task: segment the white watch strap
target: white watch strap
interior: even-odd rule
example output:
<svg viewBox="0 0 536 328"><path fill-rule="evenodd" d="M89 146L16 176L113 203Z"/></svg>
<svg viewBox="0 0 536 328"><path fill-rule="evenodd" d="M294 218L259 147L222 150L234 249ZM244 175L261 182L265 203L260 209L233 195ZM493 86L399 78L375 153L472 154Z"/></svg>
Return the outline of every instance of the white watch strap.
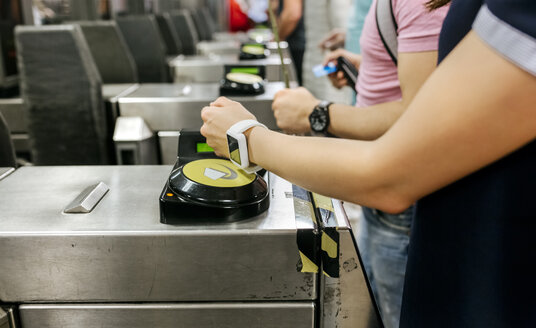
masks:
<svg viewBox="0 0 536 328"><path fill-rule="evenodd" d="M267 128L265 125L255 120L243 120L236 123L230 127L227 131L227 132L231 131L235 133L242 133L247 130L251 128L256 126L260 126L266 128ZM243 170L247 173L254 173L262 169L262 167L254 165L249 165L249 166L245 168L240 167Z"/></svg>
<svg viewBox="0 0 536 328"><path fill-rule="evenodd" d="M232 131L236 133L241 133L247 130L252 127L259 126L263 126L261 127L267 128L265 125L255 120L243 120L236 123L229 128L228 131Z"/></svg>

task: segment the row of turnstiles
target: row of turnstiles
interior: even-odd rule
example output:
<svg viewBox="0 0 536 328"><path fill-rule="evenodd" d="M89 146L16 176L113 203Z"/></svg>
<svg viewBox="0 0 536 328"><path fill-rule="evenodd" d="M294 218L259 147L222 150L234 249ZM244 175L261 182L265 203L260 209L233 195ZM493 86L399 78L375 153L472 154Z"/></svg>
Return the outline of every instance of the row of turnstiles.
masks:
<svg viewBox="0 0 536 328"><path fill-rule="evenodd" d="M205 33L184 10L157 17L151 16L124 17L113 22L80 22L55 26L18 27L16 31L21 97L0 100L0 110L8 123L18 153L29 151L34 166L0 169L0 328L97 327L239 327L383 327L366 279L350 225L340 201L309 192L269 172L264 175L270 204L267 210L247 219L230 222L220 220L164 224L160 221L158 198L182 149L177 150L182 129L196 130L201 126L200 109L221 94L221 81L230 69L261 72L266 83L262 95L232 95L270 128L277 129L271 110L272 95L283 88L281 62L268 31L254 31L248 34L232 34L211 30L212 23L204 24ZM252 41L264 43L266 58L240 61L239 56L243 45ZM296 76L286 43L282 42L283 64L290 70L291 86L296 86ZM151 31L156 31L166 59L156 66L153 55L157 46ZM169 39L180 39L180 54L171 54ZM184 52L188 44L182 33L190 35L196 50L188 54ZM182 19L187 25L174 31L171 23ZM162 23L168 24L168 37L162 30ZM132 75L133 80L118 80Z"/></svg>
<svg viewBox="0 0 536 328"><path fill-rule="evenodd" d="M280 58L277 54L275 42L266 42L269 54L263 59L239 60L240 46L251 41L247 34L212 33L212 41L198 41L202 30L186 9L161 15L121 17L114 21L92 21L45 27L18 27L16 34L20 72L21 97L0 100L0 108L11 130L16 149L30 153L31 161L39 165L64 163L77 164L173 164L175 156L169 156L177 146L177 132L183 128L200 128L201 122L198 110L220 95L219 85L227 68L260 68L267 82L264 95L235 96L257 115L258 119L271 128L276 128L270 107L273 94L283 88ZM63 130L63 140L46 140L52 136L49 130L39 129L49 121L61 118L66 124L57 128ZM82 130L87 130L84 137L92 136L93 144L86 145L91 151L81 154L76 152L80 144L75 135ZM286 44L282 42L284 57L283 62L288 68L293 86L297 77ZM272 35L267 30L248 33L259 41L264 41ZM66 155L64 149L59 149L62 155L55 154L53 145L60 144L73 150L72 156ZM208 23L203 26L214 26Z"/></svg>

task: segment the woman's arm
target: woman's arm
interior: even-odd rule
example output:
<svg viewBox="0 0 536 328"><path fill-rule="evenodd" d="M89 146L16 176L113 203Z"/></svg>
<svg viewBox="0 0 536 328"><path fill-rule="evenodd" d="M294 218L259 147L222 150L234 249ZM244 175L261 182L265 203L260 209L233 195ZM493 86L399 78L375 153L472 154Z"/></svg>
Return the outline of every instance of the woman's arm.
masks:
<svg viewBox="0 0 536 328"><path fill-rule="evenodd" d="M303 0L284 0L284 6L279 16L278 23L279 36L280 40L286 40L292 33L295 29L299 22L302 16L303 9Z"/></svg>
<svg viewBox="0 0 536 328"><path fill-rule="evenodd" d="M330 117L329 132L334 135L345 138L363 140L373 140L384 134L396 121L409 105L419 89L434 70L437 62L437 51L427 51L429 52L399 53L398 75L402 92L402 100L389 102L367 107L359 108L354 106L342 104L332 104L329 109ZM309 116L315 107L320 101L304 88L292 89L286 89L279 92L275 95L272 107L279 128L286 132L299 134L310 132Z"/></svg>
<svg viewBox="0 0 536 328"><path fill-rule="evenodd" d="M503 58L485 44L475 33L471 32L440 65L420 90L407 110L387 133L375 141L358 141L324 138L292 137L257 127L250 129L248 141L252 161L294 183L321 194L395 213L401 211L420 198L453 182L499 159L528 143L536 137L536 78ZM228 154L225 132L233 123L248 116L237 104L220 98L213 106L203 109L202 115L205 122L202 131L210 145L215 147L220 154Z"/></svg>

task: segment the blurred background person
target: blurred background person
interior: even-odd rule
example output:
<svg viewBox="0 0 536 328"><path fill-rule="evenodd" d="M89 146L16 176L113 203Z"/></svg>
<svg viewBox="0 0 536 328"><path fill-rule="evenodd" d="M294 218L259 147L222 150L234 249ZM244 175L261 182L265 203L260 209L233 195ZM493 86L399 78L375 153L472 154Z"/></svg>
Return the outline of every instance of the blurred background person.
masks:
<svg viewBox="0 0 536 328"><path fill-rule="evenodd" d="M250 7L247 1L243 0L230 0L229 3L229 28L231 32L246 31L253 27L253 23L248 16L248 11Z"/></svg>
<svg viewBox="0 0 536 328"><path fill-rule="evenodd" d="M299 84L302 85L302 66L306 43L304 16L304 4L303 0L270 0L270 5L277 15L277 22L280 41L288 41L290 51L296 70Z"/></svg>
<svg viewBox="0 0 536 328"><path fill-rule="evenodd" d="M324 49L318 45L324 40L320 39L332 30L344 32L348 18L348 8L352 6L352 0L306 0L304 11L306 44L303 65L303 86L307 88L315 97L322 99L329 99L332 101L342 103L348 103L351 95L351 90L348 88L338 90L331 85L331 83L327 77L316 77L312 71L314 66L322 64L324 57Z"/></svg>

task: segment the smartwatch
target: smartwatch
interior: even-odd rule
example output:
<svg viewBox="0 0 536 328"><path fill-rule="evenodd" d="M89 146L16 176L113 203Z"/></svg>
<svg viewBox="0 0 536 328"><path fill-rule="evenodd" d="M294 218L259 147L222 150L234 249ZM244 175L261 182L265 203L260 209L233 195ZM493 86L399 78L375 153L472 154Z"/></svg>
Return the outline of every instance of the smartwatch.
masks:
<svg viewBox="0 0 536 328"><path fill-rule="evenodd" d="M244 120L236 123L227 130L227 136L229 152L231 162L243 170L248 173L254 173L263 168L254 165L250 165L249 158L247 140L243 132L253 127L258 126L267 127L255 120Z"/></svg>
<svg viewBox="0 0 536 328"><path fill-rule="evenodd" d="M325 100L316 105L309 117L309 120L312 131L319 133L323 133L327 132L329 125L330 121L329 114L329 107L332 103Z"/></svg>

